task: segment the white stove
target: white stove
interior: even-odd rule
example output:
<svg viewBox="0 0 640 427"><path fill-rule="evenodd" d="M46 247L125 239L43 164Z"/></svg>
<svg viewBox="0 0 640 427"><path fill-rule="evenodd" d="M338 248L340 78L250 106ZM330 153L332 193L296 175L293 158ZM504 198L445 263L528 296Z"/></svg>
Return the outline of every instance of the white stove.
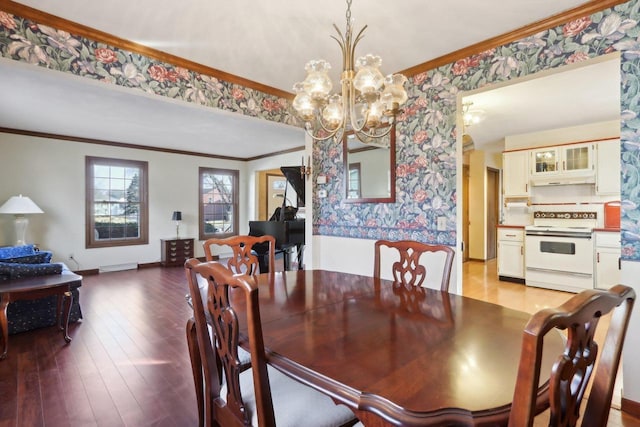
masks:
<svg viewBox="0 0 640 427"><path fill-rule="evenodd" d="M548 212L536 211L534 215L534 224L525 227L525 263L526 267L525 280L527 285L572 292L577 292L594 287L594 247L593 230L597 225L597 214L593 212Z"/></svg>
<svg viewBox="0 0 640 427"><path fill-rule="evenodd" d="M591 235L592 231L597 225L597 212L553 212L535 211L533 225L526 226L525 230L527 234L538 235L567 236L582 236Z"/></svg>

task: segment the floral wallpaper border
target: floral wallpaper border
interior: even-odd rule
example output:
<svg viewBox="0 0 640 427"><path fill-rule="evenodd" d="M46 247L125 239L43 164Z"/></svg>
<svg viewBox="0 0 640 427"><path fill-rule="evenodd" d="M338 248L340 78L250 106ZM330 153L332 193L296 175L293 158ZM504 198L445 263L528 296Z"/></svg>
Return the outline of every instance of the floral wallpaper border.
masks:
<svg viewBox="0 0 640 427"><path fill-rule="evenodd" d="M254 117L287 124L296 125L296 118L290 113L289 100L203 74L195 72L105 44L97 42L7 13L0 10L0 56L43 67L145 92Z"/></svg>
<svg viewBox="0 0 640 427"><path fill-rule="evenodd" d="M397 175L396 188L397 200L395 204L343 204L343 183L342 146L331 140L314 146L315 172L328 176L327 190L330 197L314 200L314 234L371 239L413 239L429 243L456 245L456 211L458 194L456 190L456 102L459 93L615 52L621 52L621 93L622 229L623 259L640 261L640 120L638 116L640 96L640 8L638 0L634 0L519 40L411 77L408 84L409 101L397 126ZM447 218L447 232L436 231L437 219L440 215Z"/></svg>

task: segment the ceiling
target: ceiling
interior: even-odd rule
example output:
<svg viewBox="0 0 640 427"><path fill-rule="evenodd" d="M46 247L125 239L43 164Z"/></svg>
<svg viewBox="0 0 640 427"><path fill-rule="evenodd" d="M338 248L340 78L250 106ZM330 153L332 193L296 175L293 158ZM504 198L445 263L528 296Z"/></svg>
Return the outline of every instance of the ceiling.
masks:
<svg viewBox="0 0 640 427"><path fill-rule="evenodd" d="M93 3L90 8L81 0L54 2L39 0L25 0L16 2L74 22L268 86L290 92L293 83L304 78L304 64L310 59L325 58L333 64L335 86L341 66L340 49L330 36L335 34L332 23L344 32L346 4L342 1L280 0L262 1L236 0L232 2L193 0L186 3L164 0L115 0ZM304 133L300 129L144 94L94 82L89 80L4 59L0 63L0 127L4 127L241 158L249 158L304 146ZM475 1L417 0L390 1L371 9L371 2L357 0L351 7L355 30L366 24L368 28L355 54L374 53L383 57L383 74L401 71L473 44L508 32L588 2L583 0L522 0L507 2L500 0ZM478 145L482 137L474 136ZM531 95L519 96L531 100Z"/></svg>

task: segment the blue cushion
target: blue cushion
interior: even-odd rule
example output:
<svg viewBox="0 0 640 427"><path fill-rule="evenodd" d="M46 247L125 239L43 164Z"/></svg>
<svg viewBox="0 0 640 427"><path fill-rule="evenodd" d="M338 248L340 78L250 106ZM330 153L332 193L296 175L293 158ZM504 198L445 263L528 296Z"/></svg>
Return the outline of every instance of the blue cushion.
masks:
<svg viewBox="0 0 640 427"><path fill-rule="evenodd" d="M9 263L34 264L43 263L50 263L52 256L52 252L48 251L40 251L33 254L20 256L16 256L8 258L0 258L0 262Z"/></svg>
<svg viewBox="0 0 640 427"><path fill-rule="evenodd" d="M63 263L43 263L33 264L11 263L0 262L0 281L28 277L32 277L53 274L61 274L63 267Z"/></svg>
<svg viewBox="0 0 640 427"><path fill-rule="evenodd" d="M33 244L17 246L4 247L0 248L0 260L2 259L22 256L35 254L36 252L35 248Z"/></svg>

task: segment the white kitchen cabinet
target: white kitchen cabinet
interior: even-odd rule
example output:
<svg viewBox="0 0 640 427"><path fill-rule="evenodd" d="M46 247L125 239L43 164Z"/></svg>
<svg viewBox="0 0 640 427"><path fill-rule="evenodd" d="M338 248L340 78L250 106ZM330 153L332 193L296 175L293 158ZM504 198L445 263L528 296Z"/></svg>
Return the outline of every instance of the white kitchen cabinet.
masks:
<svg viewBox="0 0 640 427"><path fill-rule="evenodd" d="M599 231L595 233L596 243L595 263L596 275L596 288L607 289L616 284L620 283L620 265L621 245L619 232L603 232Z"/></svg>
<svg viewBox="0 0 640 427"><path fill-rule="evenodd" d="M524 264L524 228L498 228L498 275L500 280L524 282L525 273Z"/></svg>
<svg viewBox="0 0 640 427"><path fill-rule="evenodd" d="M527 150L520 150L522 151L503 152L503 195L505 198L510 197L529 197L529 164L530 152Z"/></svg>
<svg viewBox="0 0 640 427"><path fill-rule="evenodd" d="M621 180L620 173L621 157L620 158L621 151L620 142L619 138L600 142L595 145L596 155L596 195L610 195L619 198L620 194Z"/></svg>
<svg viewBox="0 0 640 427"><path fill-rule="evenodd" d="M530 169L532 185L555 185L566 184L591 183L595 182L595 168L594 143L582 143L580 144L571 144L560 146L541 148L530 150L531 156L531 167Z"/></svg>

